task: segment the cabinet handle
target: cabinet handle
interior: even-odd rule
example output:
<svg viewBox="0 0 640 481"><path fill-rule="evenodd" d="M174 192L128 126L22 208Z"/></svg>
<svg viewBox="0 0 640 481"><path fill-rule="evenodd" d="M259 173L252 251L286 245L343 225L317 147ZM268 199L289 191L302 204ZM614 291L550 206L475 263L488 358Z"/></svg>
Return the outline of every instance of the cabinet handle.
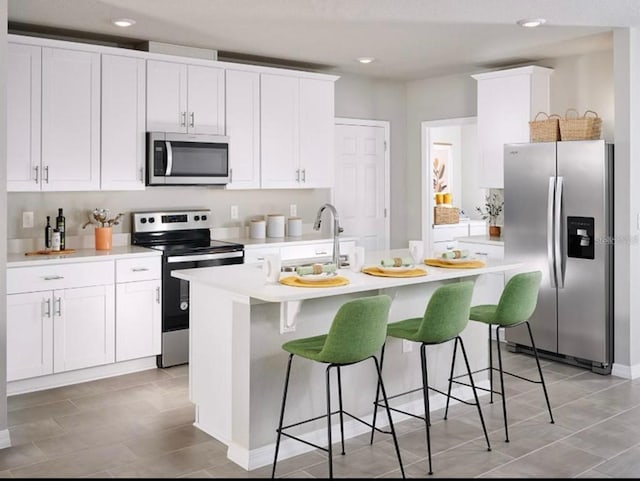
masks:
<svg viewBox="0 0 640 481"><path fill-rule="evenodd" d="M306 169L302 169L302 182L305 183L306 181Z"/></svg>
<svg viewBox="0 0 640 481"><path fill-rule="evenodd" d="M38 184L39 180L39 166L35 166L34 168L35 172L35 183Z"/></svg>
<svg viewBox="0 0 640 481"><path fill-rule="evenodd" d="M149 271L149 269L147 268L132 268L132 271L135 272L140 272Z"/></svg>
<svg viewBox="0 0 640 481"><path fill-rule="evenodd" d="M55 312L55 316L56 314L59 318L62 314L61 301L61 297L58 297L56 301L58 306L57 311Z"/></svg>
<svg viewBox="0 0 640 481"><path fill-rule="evenodd" d="M328 255L328 252L326 251L316 251L316 255Z"/></svg>
<svg viewBox="0 0 640 481"><path fill-rule="evenodd" d="M49 183L49 166L47 165L48 166L44 166L44 171L46 175L44 179L47 184Z"/></svg>
<svg viewBox="0 0 640 481"><path fill-rule="evenodd" d="M233 181L233 170L231 167L229 170L229 183L232 183Z"/></svg>
<svg viewBox="0 0 640 481"><path fill-rule="evenodd" d="M195 123L195 116L194 112L191 112L190 115L190 127L194 127Z"/></svg>
<svg viewBox="0 0 640 481"><path fill-rule="evenodd" d="M43 302L43 308L46 304L46 310L43 314L45 317L50 318L51 318L51 299L49 298Z"/></svg>
<svg viewBox="0 0 640 481"><path fill-rule="evenodd" d="M156 287L156 303L159 304L160 304L160 287Z"/></svg>
<svg viewBox="0 0 640 481"><path fill-rule="evenodd" d="M186 125L186 112L181 112L181 121L180 125L183 127L187 126Z"/></svg>
<svg viewBox="0 0 640 481"><path fill-rule="evenodd" d="M45 276L44 279L45 281L56 280L64 279L64 276L54 275L52 276Z"/></svg>
<svg viewBox="0 0 640 481"><path fill-rule="evenodd" d="M139 170L140 174L140 181L143 182L144 180L144 170L142 166Z"/></svg>
<svg viewBox="0 0 640 481"><path fill-rule="evenodd" d="M300 169L297 169L296 172L296 182L300 182Z"/></svg>

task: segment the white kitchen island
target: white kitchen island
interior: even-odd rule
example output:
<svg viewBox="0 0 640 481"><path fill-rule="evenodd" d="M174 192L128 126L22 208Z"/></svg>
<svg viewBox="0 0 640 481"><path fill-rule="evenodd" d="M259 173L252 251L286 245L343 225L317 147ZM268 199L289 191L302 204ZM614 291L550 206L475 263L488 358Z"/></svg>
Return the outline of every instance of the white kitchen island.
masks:
<svg viewBox="0 0 640 481"><path fill-rule="evenodd" d="M393 298L389 316L389 322L422 315L432 292L440 285L486 274L521 268L521 264L490 261L486 267L477 269L449 269L424 266L427 276L409 278L377 277L340 268L339 274L350 280L348 285L337 287L292 287L279 284L267 284L260 264L245 264L173 271L171 275L190 282L190 336L189 395L196 408L196 426L228 446L227 458L248 470L272 463L288 353L280 349L283 343L293 339L326 333L339 306L350 299L383 293ZM325 413L325 365L295 357L292 369L284 424L296 422ZM385 350L383 374L389 396L420 386L419 345L390 339ZM342 372L344 407L348 412L371 421L376 385L374 363L370 361L351 366ZM473 370L488 366L486 326L470 322L463 336ZM441 388L446 387L453 343L428 348L430 384ZM325 421L321 420L299 427L306 438L320 444L326 443ZM282 438L279 460L313 449L305 444ZM402 398L391 404L418 413L422 404L419 392L414 397ZM345 437L357 436L368 428L346 417ZM376 264L381 257L407 256L406 250L386 252L383 256L367 255L368 265ZM431 410L444 406L444 397L436 394L432 398ZM460 387L457 392L458 397L471 398L468 388ZM455 372L463 372L463 363L460 356ZM381 427L386 423L386 415L379 415L378 422ZM395 412L394 421L404 418Z"/></svg>

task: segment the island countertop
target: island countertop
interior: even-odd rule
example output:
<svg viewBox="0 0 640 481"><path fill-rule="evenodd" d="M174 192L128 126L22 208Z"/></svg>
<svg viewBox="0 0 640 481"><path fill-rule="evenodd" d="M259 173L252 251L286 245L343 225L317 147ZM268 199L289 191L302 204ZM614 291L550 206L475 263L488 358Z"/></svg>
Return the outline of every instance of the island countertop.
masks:
<svg viewBox="0 0 640 481"><path fill-rule="evenodd" d="M500 261L489 259L483 268L441 268L422 265L428 274L418 277L385 277L368 275L362 272L354 272L347 268L338 269L339 275L350 280L348 285L332 287L294 287L276 283L267 283L261 264L241 264L203 268L178 270L172 272L173 277L202 284L268 302L285 302L309 299L417 284L428 282L442 281L483 274L502 272L521 267L520 263ZM405 248L384 253L385 258L409 255ZM377 265L382 257L372 254L367 256L366 266ZM294 274L283 272L280 278Z"/></svg>

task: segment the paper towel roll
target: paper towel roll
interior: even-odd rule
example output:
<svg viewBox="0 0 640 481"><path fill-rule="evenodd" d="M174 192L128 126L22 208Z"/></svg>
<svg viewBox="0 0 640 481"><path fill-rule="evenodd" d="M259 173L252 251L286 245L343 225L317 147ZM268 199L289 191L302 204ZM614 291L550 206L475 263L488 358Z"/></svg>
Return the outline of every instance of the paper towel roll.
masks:
<svg viewBox="0 0 640 481"><path fill-rule="evenodd" d="M285 216L281 214L270 214L267 216L266 229L266 236L272 238L279 238L285 236Z"/></svg>
<svg viewBox="0 0 640 481"><path fill-rule="evenodd" d="M265 220L260 219L250 220L250 238L257 239L264 239L266 234L266 224Z"/></svg>
<svg viewBox="0 0 640 481"><path fill-rule="evenodd" d="M291 237L300 237L302 234L302 219L299 217L290 217L288 220L287 231L287 235Z"/></svg>

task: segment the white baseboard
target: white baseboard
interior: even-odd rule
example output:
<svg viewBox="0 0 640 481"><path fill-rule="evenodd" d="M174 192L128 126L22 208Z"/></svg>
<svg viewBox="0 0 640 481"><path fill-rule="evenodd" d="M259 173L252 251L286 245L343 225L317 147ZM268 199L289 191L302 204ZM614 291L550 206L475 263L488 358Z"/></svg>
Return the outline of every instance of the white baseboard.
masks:
<svg viewBox="0 0 640 481"><path fill-rule="evenodd" d="M622 365L618 363L613 363L612 368L611 375L631 380L635 379L640 378L640 365L631 365L633 366Z"/></svg>
<svg viewBox="0 0 640 481"><path fill-rule="evenodd" d="M37 391L105 378L150 369L156 367L156 356L152 356L133 360L114 363L89 368L70 371L32 378L7 382L7 396Z"/></svg>
<svg viewBox="0 0 640 481"><path fill-rule="evenodd" d="M0 431L0 449L5 449L3 448L11 447L10 433L8 429Z"/></svg>

